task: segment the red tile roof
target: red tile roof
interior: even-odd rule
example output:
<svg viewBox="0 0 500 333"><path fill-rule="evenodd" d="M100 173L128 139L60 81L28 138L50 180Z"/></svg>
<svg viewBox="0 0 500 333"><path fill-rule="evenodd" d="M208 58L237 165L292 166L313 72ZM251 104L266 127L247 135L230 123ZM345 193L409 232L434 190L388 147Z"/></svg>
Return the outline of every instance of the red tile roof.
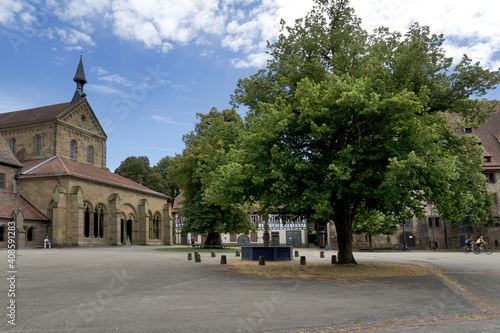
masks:
<svg viewBox="0 0 500 333"><path fill-rule="evenodd" d="M0 192L0 218L6 219L10 219L13 211L17 210L17 203L16 194L4 192ZM24 197L20 196L19 199L19 208L22 212L25 220L49 221L49 219L28 202Z"/></svg>
<svg viewBox="0 0 500 333"><path fill-rule="evenodd" d="M0 114L0 128L5 128L13 126L21 125L40 122L51 120L55 118L70 106L70 103L62 103L58 104L34 108L25 110L9 112Z"/></svg>
<svg viewBox="0 0 500 333"><path fill-rule="evenodd" d="M133 190L161 197L167 198L167 196L132 181L126 178L113 173L106 169L103 169L92 165L57 156L47 159L31 160L23 162L24 167L21 172L21 179L28 178L48 177L57 176L71 176L96 182Z"/></svg>

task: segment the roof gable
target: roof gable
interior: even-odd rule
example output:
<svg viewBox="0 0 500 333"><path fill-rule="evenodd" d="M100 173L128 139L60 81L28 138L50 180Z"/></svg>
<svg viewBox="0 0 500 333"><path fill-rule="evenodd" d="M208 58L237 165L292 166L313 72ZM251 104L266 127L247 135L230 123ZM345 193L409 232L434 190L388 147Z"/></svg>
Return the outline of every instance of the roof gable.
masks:
<svg viewBox="0 0 500 333"><path fill-rule="evenodd" d="M17 159L12 152L10 148L2 136L0 134L0 164L4 164L20 168L22 165Z"/></svg>
<svg viewBox="0 0 500 333"><path fill-rule="evenodd" d="M82 100L74 104L67 108L57 115L57 119L62 122L71 126L79 128L91 133L102 137L107 138L107 136L104 131L91 107L86 99L82 99Z"/></svg>

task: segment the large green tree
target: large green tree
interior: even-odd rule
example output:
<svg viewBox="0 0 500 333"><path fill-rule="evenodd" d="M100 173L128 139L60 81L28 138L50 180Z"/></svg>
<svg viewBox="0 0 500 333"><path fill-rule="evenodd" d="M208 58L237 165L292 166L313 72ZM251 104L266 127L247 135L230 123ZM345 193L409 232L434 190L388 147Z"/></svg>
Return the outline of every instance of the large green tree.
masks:
<svg viewBox="0 0 500 333"><path fill-rule="evenodd" d="M183 194L182 208L179 213L184 218L183 233L203 234L208 233L205 245L216 246L221 245L220 233L246 233L254 228L250 222L245 211L238 205L223 205L207 203L202 198L204 191L201 180L208 177L221 164L227 164L227 152L233 148L242 128L243 122L240 115L233 109L226 109L221 112L214 108L207 114L196 114L201 119L196 125L194 131L184 135L183 140L186 146L182 154L169 169L174 181L182 188Z"/></svg>
<svg viewBox="0 0 500 333"><path fill-rule="evenodd" d="M376 210L400 220L423 214L423 205L430 197L443 218L455 222L473 214L488 219L492 212L487 209L475 209L488 207L487 183L482 172L482 149L473 136L456 136L456 128L478 126L494 108L494 103L482 103L474 98L480 97L500 82L500 72L484 69L465 56L454 66L451 58L446 57L442 46L444 37L430 34L429 28L414 24L405 35L382 28L370 34L363 30L347 0L316 0L316 6L305 18L297 20L294 26L286 27L284 21L281 36L270 48L271 59L265 69L248 78L240 80L232 98L234 105L248 107L244 130L223 164L203 178L205 201L222 205L259 202L270 209L289 215L302 215L334 222L338 236L339 264L356 263L352 251L352 226L359 209ZM459 116L452 122L448 114L452 112Z"/></svg>

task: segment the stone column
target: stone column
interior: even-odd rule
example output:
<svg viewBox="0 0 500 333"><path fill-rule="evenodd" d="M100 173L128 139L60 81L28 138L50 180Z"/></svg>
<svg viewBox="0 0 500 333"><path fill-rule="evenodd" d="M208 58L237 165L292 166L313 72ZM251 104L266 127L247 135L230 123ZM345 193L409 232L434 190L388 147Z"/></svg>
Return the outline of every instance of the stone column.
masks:
<svg viewBox="0 0 500 333"><path fill-rule="evenodd" d="M108 225L108 234L107 236L109 245L122 245L121 241L122 233L124 233L126 229L126 224L121 231L121 213L119 208L120 198L119 193L114 193L109 196L108 215L107 213L108 219L107 223ZM123 240L126 241L126 233Z"/></svg>
<svg viewBox="0 0 500 333"><path fill-rule="evenodd" d="M172 231L173 221L171 211L171 205L166 203L163 207L163 220L162 218L163 226L163 241L165 245L172 245Z"/></svg>
<svg viewBox="0 0 500 333"><path fill-rule="evenodd" d="M138 231L135 240L135 244L146 245L148 237L149 229L149 222L150 218L149 213L149 205L147 199L141 199L139 203L138 212Z"/></svg>
<svg viewBox="0 0 500 333"><path fill-rule="evenodd" d="M12 219L15 223L16 227L15 242L16 240L16 248L20 249L25 248L26 240L26 231L24 228L24 217L21 210L16 210L18 211L13 211L11 215Z"/></svg>
<svg viewBox="0 0 500 333"><path fill-rule="evenodd" d="M67 218L67 192L66 188L62 184L57 184L53 192L52 215L52 240L53 244L62 243L66 242L66 226L65 222Z"/></svg>
<svg viewBox="0 0 500 333"><path fill-rule="evenodd" d="M83 199L83 191L80 186L74 186L71 190L70 194L69 211L69 220L67 224L67 237L66 242L69 244L83 244L84 222Z"/></svg>

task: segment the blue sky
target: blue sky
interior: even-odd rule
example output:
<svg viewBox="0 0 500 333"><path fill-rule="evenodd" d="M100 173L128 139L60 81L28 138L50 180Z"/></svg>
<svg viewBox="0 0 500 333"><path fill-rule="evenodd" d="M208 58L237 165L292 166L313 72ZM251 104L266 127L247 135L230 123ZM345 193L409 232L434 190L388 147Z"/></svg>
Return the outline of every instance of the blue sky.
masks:
<svg viewBox="0 0 500 333"><path fill-rule="evenodd" d="M279 22L282 17L290 26L296 18L304 16L312 7L312 0L44 0L0 0L0 113L71 101L76 85L72 80L76 70L83 43L83 59L88 82L84 88L89 102L108 135L107 149L108 167L113 172L127 156L148 156L152 166L166 155L173 156L184 148L182 136L192 130L197 121L196 113L207 113L213 106L221 110L230 106L228 102L239 78L247 77L266 65L266 40L274 41L279 33ZM461 1L351 0L351 5L362 20L364 28L370 31L382 25L404 32L414 22L430 26L433 33L443 33L447 39L445 47L447 55L459 60L464 53L487 68L496 69L500 67L500 21L497 17L500 4L497 0ZM495 91L487 96L492 99L500 99L500 91Z"/></svg>

